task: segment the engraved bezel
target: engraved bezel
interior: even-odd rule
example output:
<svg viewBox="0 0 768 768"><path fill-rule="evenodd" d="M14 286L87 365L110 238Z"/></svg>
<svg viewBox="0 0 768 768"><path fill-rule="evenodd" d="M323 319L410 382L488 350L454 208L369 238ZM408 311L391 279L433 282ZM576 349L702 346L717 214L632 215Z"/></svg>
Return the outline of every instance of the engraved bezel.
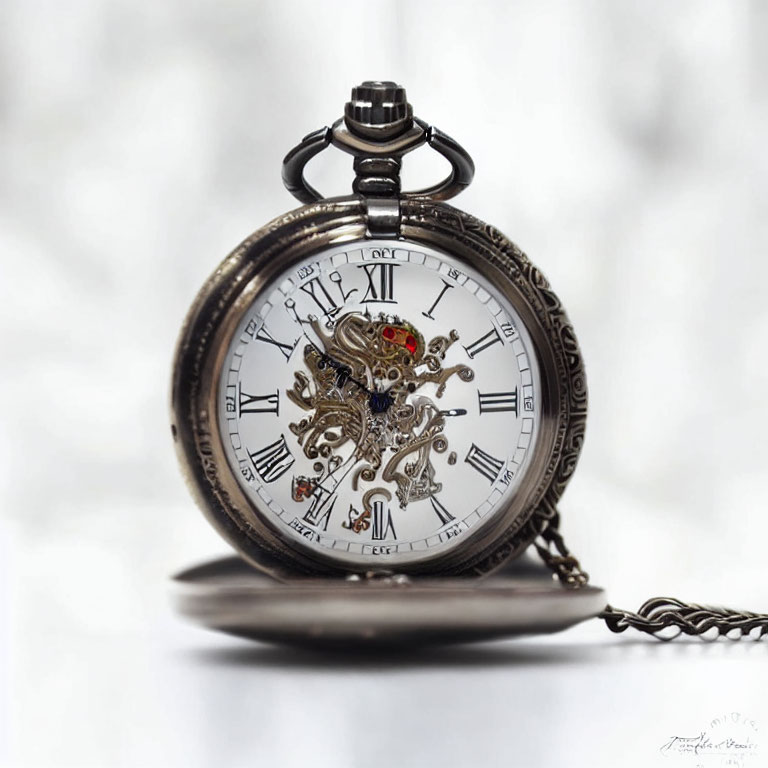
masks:
<svg viewBox="0 0 768 768"><path fill-rule="evenodd" d="M229 344L244 314L261 291L302 259L331 246L366 239L367 221L363 200L356 197L323 200L295 210L276 219L249 237L222 262L200 291L187 315L177 347L172 382L172 430L183 472L199 506L224 538L254 565L284 579L292 574L329 575L371 570L370 560L356 568L333 557L333 551L321 552L288 538L266 520L245 494L226 457L218 424L217 394L220 374ZM588 399L583 364L574 332L559 301L540 272L515 245L494 228L453 207L425 199L401 200L401 239L440 249L482 273L511 303L528 329L540 369L542 406L540 426L524 478L505 508L477 530L468 532L454 549L437 553L426 551L424 559L399 565L396 570L407 573L456 574L489 572L526 548L554 516L556 504L574 470L583 441Z"/></svg>

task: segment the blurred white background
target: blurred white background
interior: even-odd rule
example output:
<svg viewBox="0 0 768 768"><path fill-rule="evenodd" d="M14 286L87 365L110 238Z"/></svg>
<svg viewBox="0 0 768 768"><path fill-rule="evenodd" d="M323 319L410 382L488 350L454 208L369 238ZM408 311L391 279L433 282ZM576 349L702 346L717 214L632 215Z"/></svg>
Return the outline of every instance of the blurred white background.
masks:
<svg viewBox="0 0 768 768"><path fill-rule="evenodd" d="M562 504L566 538L613 603L633 609L652 593L767 610L765 481L768 477L768 259L768 5L759 2L539 0L328 2L5 0L0 9L0 326L2 337L0 464L0 710L0 765L338 765L556 765L652 764L668 732L692 730L721 711L748 708L768 726L768 708L758 694L768 680L762 646L649 647L617 642L597 623L542 643L512 644L508 658L495 652L410 664L327 665L242 650L243 645L179 624L168 605L168 576L177 569L228 550L192 504L179 475L168 428L167 399L173 344L187 308L208 273L249 232L296 204L279 182L281 157L305 134L338 118L352 86L363 79L393 79L405 85L417 114L457 138L473 155L478 170L473 186L454 203L503 230L540 265L567 307L586 357L592 409L582 461ZM311 168L310 179L329 196L350 191L351 162L328 152ZM438 158L408 156L406 186L427 182L443 171Z"/></svg>

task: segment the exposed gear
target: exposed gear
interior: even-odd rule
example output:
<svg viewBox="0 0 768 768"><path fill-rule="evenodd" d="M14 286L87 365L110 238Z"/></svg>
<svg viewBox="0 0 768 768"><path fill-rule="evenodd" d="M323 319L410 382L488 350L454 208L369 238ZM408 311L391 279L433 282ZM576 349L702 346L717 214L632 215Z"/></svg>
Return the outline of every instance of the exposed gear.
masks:
<svg viewBox="0 0 768 768"><path fill-rule="evenodd" d="M459 336L454 329L448 337L438 336L426 343L421 333L410 322L382 313L375 317L352 311L333 323L331 335L326 335L317 320L311 326L325 349L310 344L305 347L303 359L309 374L296 370L294 387L286 393L294 403L311 415L289 426L309 459L329 459L348 442L354 443L354 460L364 462L352 479L354 488L361 482L373 482L382 468L381 477L385 482L395 482L400 507L440 492L441 484L435 481L435 471L430 459L432 449L443 453L448 445L443 433L445 418L431 398L416 392L427 382L437 383L436 397L442 397L449 378L455 374L466 383L474 378L473 370L463 365L442 368L446 352ZM387 450L395 454L385 460Z"/></svg>

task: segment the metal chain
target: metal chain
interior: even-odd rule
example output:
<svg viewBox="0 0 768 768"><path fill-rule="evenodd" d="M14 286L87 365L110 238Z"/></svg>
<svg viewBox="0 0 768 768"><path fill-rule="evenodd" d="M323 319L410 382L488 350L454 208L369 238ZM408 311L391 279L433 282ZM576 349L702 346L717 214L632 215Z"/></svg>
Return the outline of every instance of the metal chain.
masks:
<svg viewBox="0 0 768 768"><path fill-rule="evenodd" d="M538 534L533 543L539 555L547 566L565 587L576 589L587 584L589 580L589 574L582 569L578 560L569 550L559 530L560 517L556 507L550 504L543 503L537 511L536 519L540 522Z"/></svg>
<svg viewBox="0 0 768 768"><path fill-rule="evenodd" d="M598 615L614 633L621 633L630 627L665 641L671 640L680 635L701 636L709 633L713 639L723 636L736 640L754 633L754 639L759 640L768 635L768 615L719 607L704 606L666 597L656 597L648 600L641 606L637 613L608 606ZM552 504L538 511L538 518L543 523L533 544L543 561L553 572L565 587L577 589L587 584L589 576L581 567L577 558L569 551L559 530L560 515ZM674 634L661 634L670 628L678 629Z"/></svg>
<svg viewBox="0 0 768 768"><path fill-rule="evenodd" d="M750 634L755 630L760 630L754 639L761 639L768 634L768 615L717 607L712 607L683 602L674 598L656 597L646 601L636 613L607 606L598 617L605 621L609 629L617 634L623 632L629 627L653 635L662 640L670 640L682 634L700 636L712 630L713 639L723 636L728 636L732 639L739 639ZM660 636L659 632L670 627L678 628L678 632L670 636Z"/></svg>

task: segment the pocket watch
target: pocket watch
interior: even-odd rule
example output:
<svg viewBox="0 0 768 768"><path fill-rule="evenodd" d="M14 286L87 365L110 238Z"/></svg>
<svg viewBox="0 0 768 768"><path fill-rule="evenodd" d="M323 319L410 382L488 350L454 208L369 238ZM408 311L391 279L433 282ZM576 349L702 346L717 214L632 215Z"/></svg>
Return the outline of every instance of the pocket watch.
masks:
<svg viewBox="0 0 768 768"><path fill-rule="evenodd" d="M466 151L446 134L415 116L404 89L392 82L368 81L354 88L341 119L306 136L283 160L283 184L304 205L272 221L242 242L219 266L197 295L184 324L176 352L172 385L172 430L182 468L199 506L223 537L252 565L275 579L395 580L478 577L489 574L532 545L564 585L587 595L587 576L560 536L557 503L575 469L583 441L587 410L587 389L583 361L572 325L548 281L520 249L495 228L445 203L471 183L475 166ZM329 146L353 156L353 195L326 199L304 179L304 165ZM450 163L450 175L434 186L416 191L401 191L400 174L403 156L423 146L435 150Z"/></svg>

